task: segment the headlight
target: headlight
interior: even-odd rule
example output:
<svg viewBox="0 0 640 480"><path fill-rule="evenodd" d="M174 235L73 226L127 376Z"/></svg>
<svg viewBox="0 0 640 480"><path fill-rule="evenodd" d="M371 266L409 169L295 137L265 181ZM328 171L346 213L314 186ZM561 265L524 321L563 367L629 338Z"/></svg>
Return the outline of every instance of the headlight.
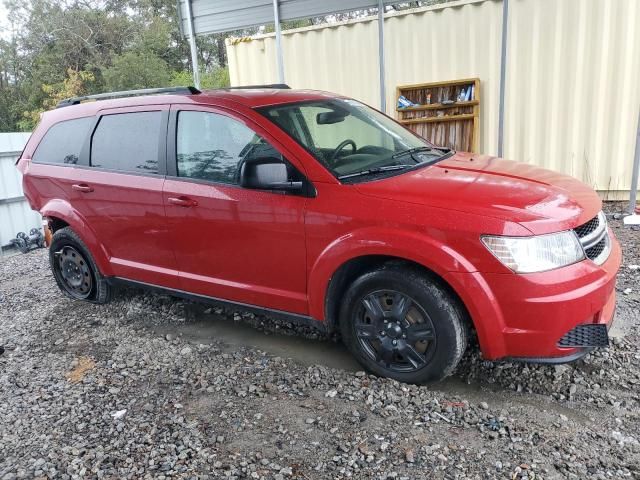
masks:
<svg viewBox="0 0 640 480"><path fill-rule="evenodd" d="M572 264L584 259L584 253L577 237L572 230L554 234L526 237L483 236L481 239L484 245L506 266L517 273L529 273L549 270Z"/></svg>

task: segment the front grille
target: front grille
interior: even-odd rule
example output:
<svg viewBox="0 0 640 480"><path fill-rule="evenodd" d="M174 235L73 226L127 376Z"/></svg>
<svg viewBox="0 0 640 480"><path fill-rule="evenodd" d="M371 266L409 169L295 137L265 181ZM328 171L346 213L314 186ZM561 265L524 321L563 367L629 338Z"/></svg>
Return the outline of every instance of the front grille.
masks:
<svg viewBox="0 0 640 480"><path fill-rule="evenodd" d="M594 232L599 226L600 221L598 216L597 216L585 223L574 229L579 238L582 238Z"/></svg>
<svg viewBox="0 0 640 480"><path fill-rule="evenodd" d="M587 258L599 265L603 264L609 256L611 249L611 245L608 233L606 218L602 211L598 215L587 222L579 226L574 229Z"/></svg>
<svg viewBox="0 0 640 480"><path fill-rule="evenodd" d="M609 345L608 333L606 325L602 324L588 324L586 325L579 325L568 332L560 339L557 345L560 347L604 347Z"/></svg>
<svg viewBox="0 0 640 480"><path fill-rule="evenodd" d="M607 242L605 237L596 244L589 248L585 249L585 253L588 259L594 260L598 258L605 250L607 246Z"/></svg>

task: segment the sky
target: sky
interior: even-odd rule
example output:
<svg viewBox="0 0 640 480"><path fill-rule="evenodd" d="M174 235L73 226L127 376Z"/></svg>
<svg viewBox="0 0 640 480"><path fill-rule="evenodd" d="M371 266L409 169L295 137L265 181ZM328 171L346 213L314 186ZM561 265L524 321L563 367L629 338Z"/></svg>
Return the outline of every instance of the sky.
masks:
<svg viewBox="0 0 640 480"><path fill-rule="evenodd" d="M9 29L9 23L7 19L8 12L5 6L4 1L0 1L0 38L8 39L10 34Z"/></svg>

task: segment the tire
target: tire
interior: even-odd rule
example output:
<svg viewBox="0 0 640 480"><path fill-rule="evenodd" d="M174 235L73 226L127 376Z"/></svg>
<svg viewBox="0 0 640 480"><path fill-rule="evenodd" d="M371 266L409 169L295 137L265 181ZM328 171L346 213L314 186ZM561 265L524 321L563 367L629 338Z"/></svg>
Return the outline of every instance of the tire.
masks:
<svg viewBox="0 0 640 480"><path fill-rule="evenodd" d="M441 380L453 372L466 350L468 336L465 312L458 301L438 280L415 268L396 263L388 263L373 271L364 274L351 284L342 300L340 311L340 328L343 341L362 366L375 375L392 378L405 383L420 384Z"/></svg>
<svg viewBox="0 0 640 480"><path fill-rule="evenodd" d="M50 266L57 284L61 291L74 300L81 300L98 304L104 304L110 302L112 289L105 277L101 275L89 250L84 243L70 227L65 227L55 232L52 238L49 253Z"/></svg>

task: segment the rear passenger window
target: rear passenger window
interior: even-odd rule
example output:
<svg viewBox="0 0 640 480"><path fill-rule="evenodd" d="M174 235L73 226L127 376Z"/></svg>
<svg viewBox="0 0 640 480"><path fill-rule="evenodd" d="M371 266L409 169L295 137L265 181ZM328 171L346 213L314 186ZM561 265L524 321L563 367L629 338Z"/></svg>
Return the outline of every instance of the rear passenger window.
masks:
<svg viewBox="0 0 640 480"><path fill-rule="evenodd" d="M93 135L91 150L91 167L139 173L158 174L158 158L162 112L141 112L107 115L102 117Z"/></svg>
<svg viewBox="0 0 640 480"><path fill-rule="evenodd" d="M179 177L186 177L230 184L238 184L238 172L242 161L255 156L279 156L278 152L259 135L242 123L226 116L207 112L187 111L180 111L178 117L177 142L177 172Z"/></svg>
<svg viewBox="0 0 640 480"><path fill-rule="evenodd" d="M43 163L77 164L79 159L80 152L93 119L93 117L85 117L61 122L54 125L48 130L39 144L32 158L32 162Z"/></svg>

